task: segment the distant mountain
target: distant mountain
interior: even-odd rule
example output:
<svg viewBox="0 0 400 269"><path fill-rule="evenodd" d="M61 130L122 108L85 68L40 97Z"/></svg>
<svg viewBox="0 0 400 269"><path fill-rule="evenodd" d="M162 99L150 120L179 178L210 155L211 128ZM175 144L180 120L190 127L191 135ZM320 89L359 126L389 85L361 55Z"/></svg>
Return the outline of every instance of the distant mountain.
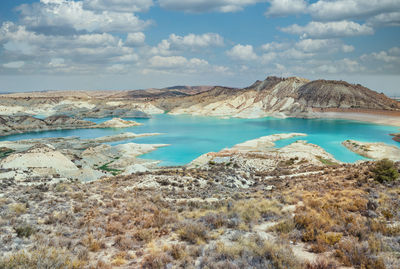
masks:
<svg viewBox="0 0 400 269"><path fill-rule="evenodd" d="M276 77L268 77L262 81L257 81L247 88L231 88L219 86L176 86L160 89L131 90L119 91L57 91L22 93L18 93L0 96L0 115L67 115L79 118L92 117L149 117L153 114L165 113L176 114L186 114L225 117L257 118L270 116L281 117L303 117L307 118L316 117L341 118L372 121L383 124L393 124L400 127L400 102L362 86L348 83L343 81L321 80L310 81L306 79L297 77L282 78Z"/></svg>
<svg viewBox="0 0 400 269"><path fill-rule="evenodd" d="M174 86L160 89L156 89L150 88L152 89L136 90L127 91L119 92L111 97L118 98L134 98L138 99L142 98L147 99L153 99L162 98L177 97L188 96L200 93L209 90L213 88L213 86Z"/></svg>
<svg viewBox="0 0 400 269"><path fill-rule="evenodd" d="M135 90L76 90L66 91L62 90L23 92L14 93L8 92L0 93L0 96L12 98L76 98L89 99L93 98L104 99L127 99L125 98L134 99L146 99L163 98L181 96L187 96L210 90L215 86L173 86L166 88L158 89L154 88Z"/></svg>
<svg viewBox="0 0 400 269"><path fill-rule="evenodd" d="M360 109L400 111L400 103L385 96L360 85L356 85L341 81L320 80L312 81L303 78L293 77L285 78L269 77L263 81L257 81L249 87L241 89L235 89L223 87L214 87L213 89L190 96L170 98L156 101L156 106L168 111L173 114L181 114L185 113L197 115L229 116L244 117L249 118L273 115L278 116L306 116L315 111L323 111L327 109L345 110Z"/></svg>

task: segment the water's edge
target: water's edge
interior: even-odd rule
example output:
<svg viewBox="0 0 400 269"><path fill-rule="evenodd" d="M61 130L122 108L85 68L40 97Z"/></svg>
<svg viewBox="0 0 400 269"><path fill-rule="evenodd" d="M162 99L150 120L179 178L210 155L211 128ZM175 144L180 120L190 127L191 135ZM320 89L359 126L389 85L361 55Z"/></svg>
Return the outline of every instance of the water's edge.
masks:
<svg viewBox="0 0 400 269"><path fill-rule="evenodd" d="M388 134L398 132L398 127L356 121L337 119L310 119L292 118L280 119L276 118L246 119L233 118L225 119L200 116L159 114L149 119L133 119L144 125L127 128L57 130L19 134L1 137L0 141L30 139L48 137L56 137L77 136L82 139L113 135L125 132L144 133L164 133L159 136L146 137L110 143L112 145L128 143L167 144L172 145L141 156L146 159L161 160L160 166L167 166L184 165L201 155L208 152L215 152L245 141L272 134L297 132L306 133L307 137L300 137L277 141L275 147L283 147L297 140L304 140L322 147L340 161L352 163L365 158L348 150L341 143L348 139L358 140L364 142L382 142L393 145L400 145ZM101 123L111 118L94 119L87 118L96 123Z"/></svg>

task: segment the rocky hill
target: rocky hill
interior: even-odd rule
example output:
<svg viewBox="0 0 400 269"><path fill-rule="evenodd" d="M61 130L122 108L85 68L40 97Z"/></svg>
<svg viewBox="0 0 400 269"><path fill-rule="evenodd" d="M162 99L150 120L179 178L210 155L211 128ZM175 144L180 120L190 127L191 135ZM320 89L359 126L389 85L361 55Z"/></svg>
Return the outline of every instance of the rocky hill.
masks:
<svg viewBox="0 0 400 269"><path fill-rule="evenodd" d="M382 94L373 91L360 85L355 85L342 81L332 81L322 80L310 81L306 79L295 77L286 78L268 77L265 81L257 81L252 85L243 89L234 89L223 87L216 87L208 91L191 96L171 98L156 101L156 106L168 111L173 114L183 114L242 117L247 118L254 118L266 116L302 116L304 117L313 116L314 112L326 109L336 109L342 110L355 109L400 111L400 102L391 99Z"/></svg>
<svg viewBox="0 0 400 269"><path fill-rule="evenodd" d="M299 102L304 104L308 107L321 108L355 108L370 109L393 110L400 109L400 103L397 101L389 98L384 95L371 90L358 84L354 85L343 81L337 81L317 80L306 84L299 88L298 93L298 98Z"/></svg>
<svg viewBox="0 0 400 269"><path fill-rule="evenodd" d="M341 118L368 121L385 124L400 126L400 102L362 86L340 81L319 80L313 81L297 77L282 78L276 77L268 77L263 81L257 81L249 87L239 89L217 86L175 86L171 88L124 91L88 91L54 92L26 93L0 95L0 115L16 116L27 115L65 115L77 118L95 118L114 117L135 118L139 117L146 118L152 115L162 113L199 115L225 117L258 118L270 116L279 117L330 118Z"/></svg>
<svg viewBox="0 0 400 269"><path fill-rule="evenodd" d="M100 124L95 124L94 122L83 120L81 120L63 115L58 115L54 116L51 116L44 119L41 119L30 116L0 116L0 136L3 136L21 133L37 131L57 130L68 129L91 128L123 128L140 125L140 124L133 121L128 121L117 118L114 118L108 121L104 122Z"/></svg>
<svg viewBox="0 0 400 269"><path fill-rule="evenodd" d="M60 129L90 128L96 124L89 121L80 120L72 118L65 116L51 116L45 119L40 119L30 116L0 116L0 135L8 135L17 133L21 133L29 131L49 130Z"/></svg>

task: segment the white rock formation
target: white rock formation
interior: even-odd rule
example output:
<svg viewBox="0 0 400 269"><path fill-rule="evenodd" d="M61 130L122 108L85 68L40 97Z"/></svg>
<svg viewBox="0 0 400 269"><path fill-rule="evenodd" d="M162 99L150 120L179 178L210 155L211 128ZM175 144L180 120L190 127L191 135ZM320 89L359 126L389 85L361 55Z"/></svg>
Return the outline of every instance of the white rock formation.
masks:
<svg viewBox="0 0 400 269"><path fill-rule="evenodd" d="M125 128L129 127L143 125L134 121L129 121L118 118L114 118L112 119L96 125L96 128Z"/></svg>
<svg viewBox="0 0 400 269"><path fill-rule="evenodd" d="M400 161L400 148L393 145L389 145L384 143L370 143L351 140L345 140L342 144L352 151L362 156L372 159L379 160L387 158L393 161Z"/></svg>

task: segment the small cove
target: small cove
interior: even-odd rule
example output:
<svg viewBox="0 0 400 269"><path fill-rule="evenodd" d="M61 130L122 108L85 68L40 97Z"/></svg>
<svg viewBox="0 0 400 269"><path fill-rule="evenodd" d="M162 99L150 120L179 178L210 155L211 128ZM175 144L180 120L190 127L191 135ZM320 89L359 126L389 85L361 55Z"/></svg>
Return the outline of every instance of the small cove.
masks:
<svg viewBox="0 0 400 269"><path fill-rule="evenodd" d="M160 114L148 119L130 119L144 124L143 125L128 128L118 129L109 128L105 129L87 129L61 130L25 133L1 137L0 141L29 139L49 137L58 137L77 136L83 139L119 134L124 132L145 133L163 133L158 136L145 137L109 143L113 145L132 142L137 143L150 143L170 144L169 147L160 148L150 153L141 156L142 158L158 160L162 161L160 165L184 165L204 153L220 150L251 139L273 134L294 132L307 133L307 137L297 137L276 142L276 147L283 147L297 140L304 140L320 146L330 153L337 159L344 162L354 162L364 158L348 150L340 144L345 140L352 139L367 142L382 142L393 145L399 146L400 143L393 141L389 133L400 132L397 127L387 126L348 120L318 119L303 119L295 118L279 119L270 117L258 119L239 119L235 118L227 119L182 115L175 116L164 114ZM98 123L103 122L111 118L103 118L101 119L86 119Z"/></svg>

